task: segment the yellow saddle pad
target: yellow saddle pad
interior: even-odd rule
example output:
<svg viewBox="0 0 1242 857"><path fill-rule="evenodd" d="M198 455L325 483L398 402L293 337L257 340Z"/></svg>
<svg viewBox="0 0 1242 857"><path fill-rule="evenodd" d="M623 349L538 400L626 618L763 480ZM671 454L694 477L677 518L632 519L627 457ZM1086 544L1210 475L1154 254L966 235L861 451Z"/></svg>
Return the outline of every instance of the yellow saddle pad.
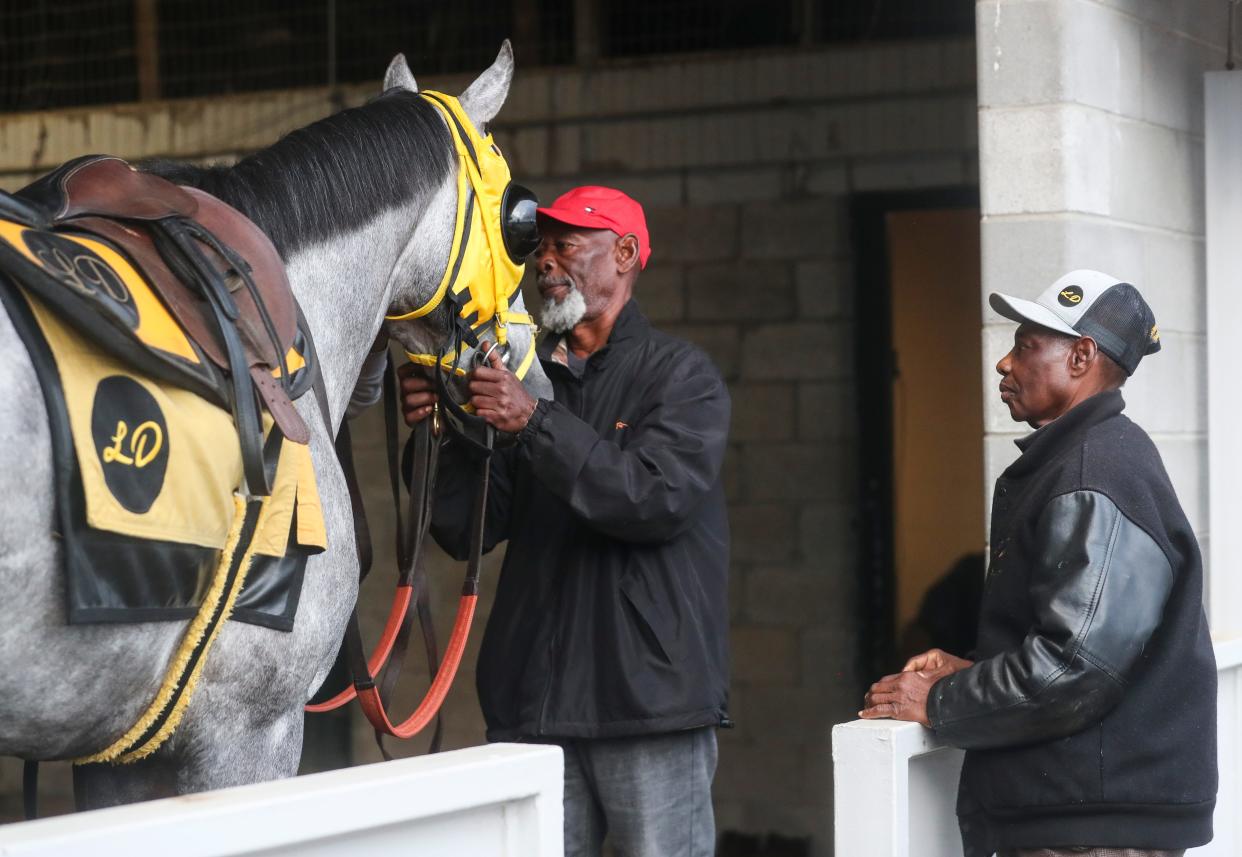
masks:
<svg viewBox="0 0 1242 857"><path fill-rule="evenodd" d="M87 523L94 528L122 535L223 549L234 517L233 493L241 482L242 466L231 414L188 391L141 375L87 342L36 299L29 300L31 310L52 353L62 387L81 479ZM302 547L325 549L326 539L308 447L284 441L271 497L265 502L255 539L256 554L279 557L285 553L295 509L298 527L293 542Z"/></svg>

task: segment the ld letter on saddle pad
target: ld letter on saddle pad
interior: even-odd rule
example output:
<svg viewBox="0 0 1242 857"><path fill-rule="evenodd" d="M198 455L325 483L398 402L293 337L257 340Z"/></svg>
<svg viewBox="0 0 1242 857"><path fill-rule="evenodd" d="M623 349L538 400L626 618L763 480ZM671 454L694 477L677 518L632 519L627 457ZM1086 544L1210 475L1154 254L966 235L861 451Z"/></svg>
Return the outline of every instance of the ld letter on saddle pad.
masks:
<svg viewBox="0 0 1242 857"><path fill-rule="evenodd" d="M223 385L219 375L135 267L113 247L103 241L84 234L40 230L0 218L0 266L59 315L107 347L109 353L127 356L135 365L143 366L160 377L179 379L182 385L201 393L213 393Z"/></svg>

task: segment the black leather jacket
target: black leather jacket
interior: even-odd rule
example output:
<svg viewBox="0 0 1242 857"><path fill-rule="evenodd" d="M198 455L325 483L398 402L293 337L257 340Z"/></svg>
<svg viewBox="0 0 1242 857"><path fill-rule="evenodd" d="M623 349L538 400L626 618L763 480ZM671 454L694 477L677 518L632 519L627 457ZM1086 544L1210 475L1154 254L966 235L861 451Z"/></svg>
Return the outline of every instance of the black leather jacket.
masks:
<svg viewBox="0 0 1242 857"><path fill-rule="evenodd" d="M1054 497L1040 511L1034 532L1032 560L1024 571L1027 603L999 628L989 627L988 637L1022 634L1021 642L938 684L932 695L936 730L959 746L973 749L1005 746L1064 736L1088 727L1117 704L1144 648L1159 623L1175 577L1169 561L1152 537L1123 515L1115 503L1100 491L1078 490ZM989 577L1005 574L1005 566L1018 563L1018 547L1003 542L994 552Z"/></svg>
<svg viewBox="0 0 1242 857"><path fill-rule="evenodd" d="M1188 848L1209 841L1216 786L1215 715L1215 666L1202 603L1202 572L1198 546L1155 448L1146 434L1120 413L1125 406L1118 391L1094 397L1020 442L1024 454L998 479L993 506L990 566L985 588L975 666L936 682L928 699L928 715L938 735L967 751L958 810L968 854L991 854L995 849L1078 845L1144 848Z"/></svg>

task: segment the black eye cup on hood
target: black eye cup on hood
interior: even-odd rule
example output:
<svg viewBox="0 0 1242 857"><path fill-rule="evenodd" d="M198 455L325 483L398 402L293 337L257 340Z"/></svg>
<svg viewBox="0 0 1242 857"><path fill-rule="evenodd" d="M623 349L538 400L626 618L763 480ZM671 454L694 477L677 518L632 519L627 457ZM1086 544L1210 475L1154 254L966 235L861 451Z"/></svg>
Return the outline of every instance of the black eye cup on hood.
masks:
<svg viewBox="0 0 1242 857"><path fill-rule="evenodd" d="M537 225L536 212L538 205L538 200L535 194L524 186L510 182L503 195L501 205L502 235L506 250L513 261L519 265L538 247L540 239Z"/></svg>

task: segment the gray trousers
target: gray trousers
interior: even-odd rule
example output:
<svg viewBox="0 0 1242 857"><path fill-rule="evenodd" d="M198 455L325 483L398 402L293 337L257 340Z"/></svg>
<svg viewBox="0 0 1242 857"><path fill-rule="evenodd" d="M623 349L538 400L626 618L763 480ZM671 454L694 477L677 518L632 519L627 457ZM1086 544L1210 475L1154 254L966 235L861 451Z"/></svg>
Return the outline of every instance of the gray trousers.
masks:
<svg viewBox="0 0 1242 857"><path fill-rule="evenodd" d="M1146 848L1015 848L1011 851L998 851L996 857L1182 857L1186 851L1151 851Z"/></svg>
<svg viewBox="0 0 1242 857"><path fill-rule="evenodd" d="M615 857L712 857L715 853L715 825L710 789L717 762L717 740L714 726L669 734L628 738L568 740L557 742L563 748L565 771L564 812L565 857L599 857L606 838Z"/></svg>

